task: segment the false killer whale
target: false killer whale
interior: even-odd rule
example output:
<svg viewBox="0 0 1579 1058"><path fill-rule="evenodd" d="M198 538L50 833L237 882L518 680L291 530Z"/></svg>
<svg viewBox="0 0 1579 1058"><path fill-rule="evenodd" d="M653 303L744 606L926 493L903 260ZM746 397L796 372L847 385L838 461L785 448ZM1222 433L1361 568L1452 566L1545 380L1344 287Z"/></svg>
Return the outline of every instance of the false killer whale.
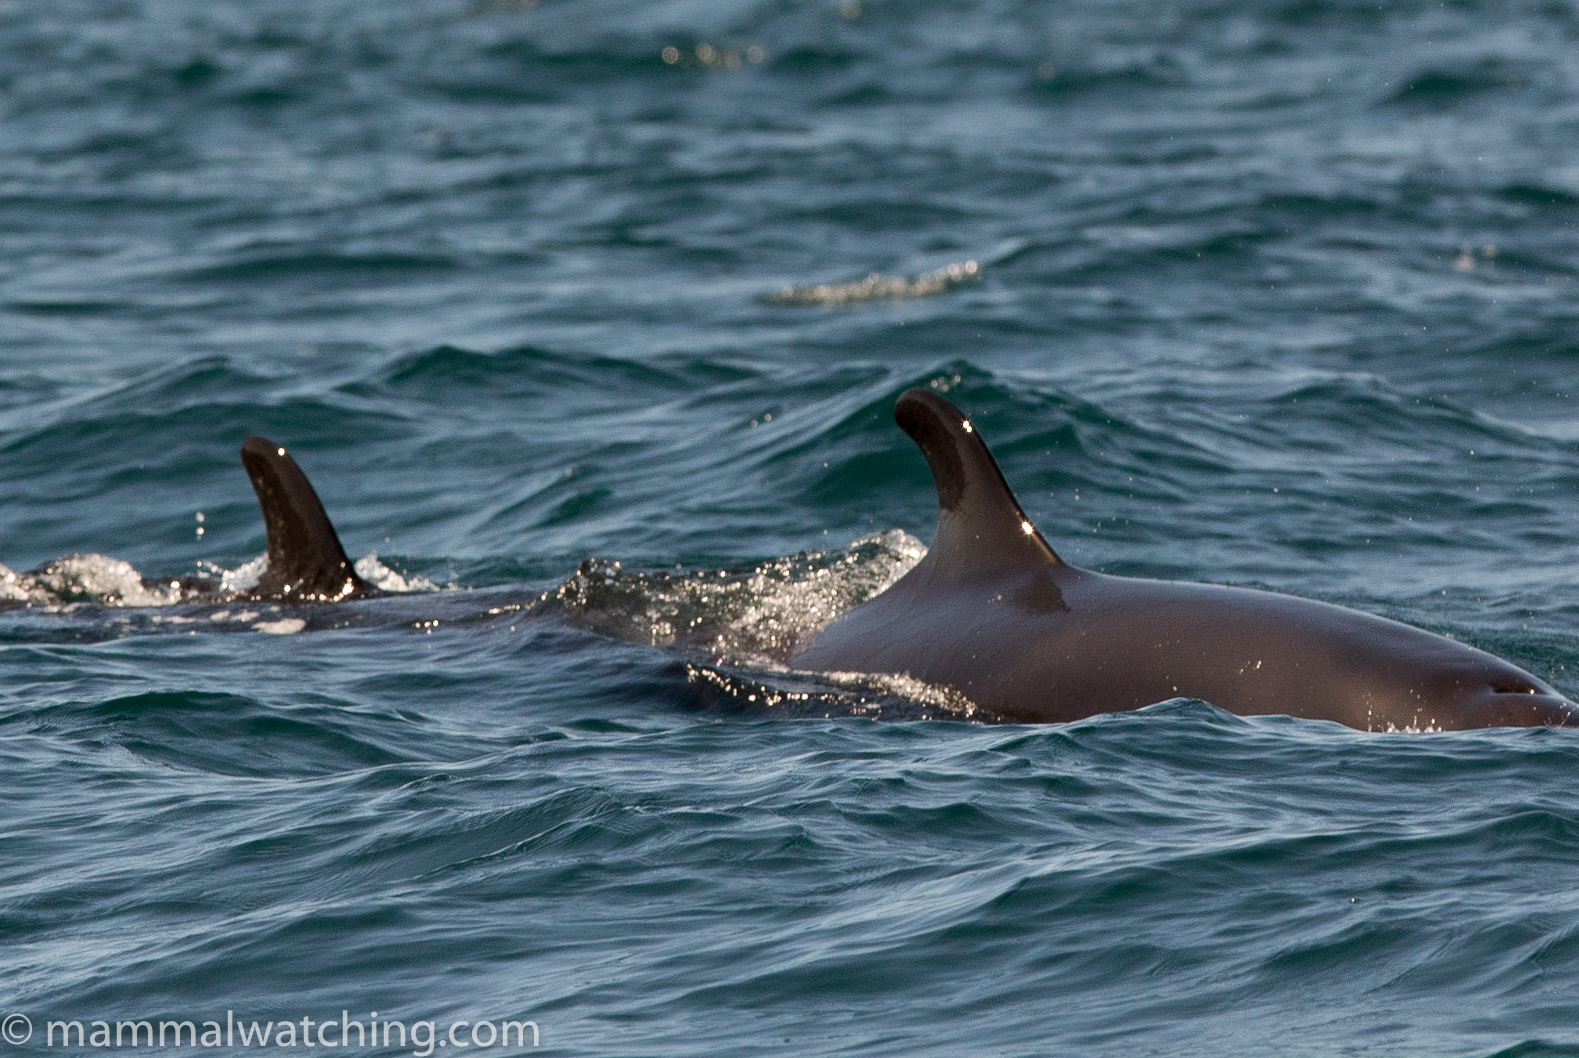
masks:
<svg viewBox="0 0 1579 1058"><path fill-rule="evenodd" d="M934 478L940 504L935 538L926 556L890 588L830 623L789 661L797 670L902 675L955 689L981 709L1018 722L1056 722L1139 708L1173 698L1197 698L1239 715L1281 714L1334 721L1362 730L1431 729L1579 724L1579 706L1530 673L1480 650L1401 623L1322 602L1246 588L1116 577L1072 567L1056 554L1022 511L978 430L955 406L928 390L912 389L898 399L894 418L921 448Z"/></svg>

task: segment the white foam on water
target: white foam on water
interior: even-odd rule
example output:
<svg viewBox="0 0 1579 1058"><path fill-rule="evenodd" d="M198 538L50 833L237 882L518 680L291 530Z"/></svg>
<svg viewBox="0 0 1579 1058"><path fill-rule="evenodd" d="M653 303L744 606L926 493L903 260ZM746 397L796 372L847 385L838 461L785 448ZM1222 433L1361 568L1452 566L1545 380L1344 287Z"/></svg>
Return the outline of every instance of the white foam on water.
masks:
<svg viewBox="0 0 1579 1058"><path fill-rule="evenodd" d="M28 586L30 601L85 602L111 606L156 607L172 605L182 600L182 589L178 581L145 583L138 571L129 562L100 554L68 555L51 562L35 572L17 577L18 583Z"/></svg>
<svg viewBox="0 0 1579 1058"><path fill-rule="evenodd" d="M769 304L802 307L849 305L878 301L895 301L940 295L966 283L980 280L982 269L980 262L973 259L954 262L932 271L915 276L889 276L874 271L860 280L844 283L786 287L765 296L763 300Z"/></svg>
<svg viewBox="0 0 1579 1058"><path fill-rule="evenodd" d="M220 576L220 591L225 594L238 594L250 590L256 586L269 567L266 552L232 570L218 569Z"/></svg>
<svg viewBox="0 0 1579 1058"><path fill-rule="evenodd" d="M884 590L922 559L927 549L917 539L898 529L856 540L848 549L811 552L770 560L749 569L645 572L624 570L618 562L587 560L573 577L544 600L562 606L569 622L615 638L649 645L688 648L728 663L777 664L792 656L802 642L842 614Z"/></svg>
<svg viewBox="0 0 1579 1058"><path fill-rule="evenodd" d="M394 593L422 592L439 590L439 586L427 578L419 575L403 575L380 562L376 552L372 552L356 561L354 567L356 573L372 586L382 591Z"/></svg>

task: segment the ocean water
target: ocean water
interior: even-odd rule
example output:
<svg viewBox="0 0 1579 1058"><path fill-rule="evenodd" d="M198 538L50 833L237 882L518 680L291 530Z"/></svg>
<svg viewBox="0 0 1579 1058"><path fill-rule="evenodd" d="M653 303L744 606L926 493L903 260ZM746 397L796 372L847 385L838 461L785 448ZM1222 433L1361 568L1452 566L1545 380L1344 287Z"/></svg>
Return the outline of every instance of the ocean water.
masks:
<svg viewBox="0 0 1579 1058"><path fill-rule="evenodd" d="M1490 649L1579 696L1579 9L1559 2L847 0L257 0L0 0L0 564L0 816L0 1048L21 1054L126 1052L117 1022L193 1022L192 1037L138 1051L413 1054L1013 1056L1579 1056L1579 732L1368 733L1282 717L1240 719L1193 700L1047 728L986 723L934 689L890 680L840 684L775 668L795 639L891 581L930 539L936 501L925 465L890 414L909 386L941 390L979 423L1028 512L1064 558L1108 572L1259 586L1384 614ZM265 535L237 450L252 432L291 446L362 568L403 593L335 608L193 605L169 582L255 570Z"/></svg>

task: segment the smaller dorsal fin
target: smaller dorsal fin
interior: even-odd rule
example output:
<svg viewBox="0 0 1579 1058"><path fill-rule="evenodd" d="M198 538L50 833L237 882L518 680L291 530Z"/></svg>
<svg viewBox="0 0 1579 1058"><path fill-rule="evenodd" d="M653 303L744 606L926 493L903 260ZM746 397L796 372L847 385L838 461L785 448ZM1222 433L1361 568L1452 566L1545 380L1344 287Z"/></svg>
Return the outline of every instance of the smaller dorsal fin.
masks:
<svg viewBox="0 0 1579 1058"><path fill-rule="evenodd" d="M260 504L266 526L268 568L251 594L255 597L308 602L338 601L374 592L355 572L312 485L285 449L264 437L252 436L243 443L241 457Z"/></svg>
<svg viewBox="0 0 1579 1058"><path fill-rule="evenodd" d="M1022 511L979 432L954 405L929 390L911 389L900 396L895 408L895 421L915 440L929 464L938 493L939 512L936 534L924 563L931 566L928 577L931 581L1009 572L1013 570L1065 565Z"/></svg>

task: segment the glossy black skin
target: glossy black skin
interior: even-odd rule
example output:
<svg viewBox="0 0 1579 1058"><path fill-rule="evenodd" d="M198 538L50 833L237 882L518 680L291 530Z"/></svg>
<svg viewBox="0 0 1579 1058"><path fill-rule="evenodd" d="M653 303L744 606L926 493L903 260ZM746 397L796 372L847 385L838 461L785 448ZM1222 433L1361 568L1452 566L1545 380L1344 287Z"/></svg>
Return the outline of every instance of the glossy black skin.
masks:
<svg viewBox="0 0 1579 1058"><path fill-rule="evenodd" d="M1542 680L1483 651L1401 623L1320 602L1250 589L1116 577L1063 564L1024 517L981 439L951 404L924 390L902 396L895 415L923 448L939 484L939 534L926 558L890 589L835 621L790 662L801 670L902 674L955 688L984 710L1020 722L1057 722L1136 708L1178 697L1197 698L1239 715L1280 714L1335 721L1362 730L1415 730L1575 724L1579 708Z"/></svg>

